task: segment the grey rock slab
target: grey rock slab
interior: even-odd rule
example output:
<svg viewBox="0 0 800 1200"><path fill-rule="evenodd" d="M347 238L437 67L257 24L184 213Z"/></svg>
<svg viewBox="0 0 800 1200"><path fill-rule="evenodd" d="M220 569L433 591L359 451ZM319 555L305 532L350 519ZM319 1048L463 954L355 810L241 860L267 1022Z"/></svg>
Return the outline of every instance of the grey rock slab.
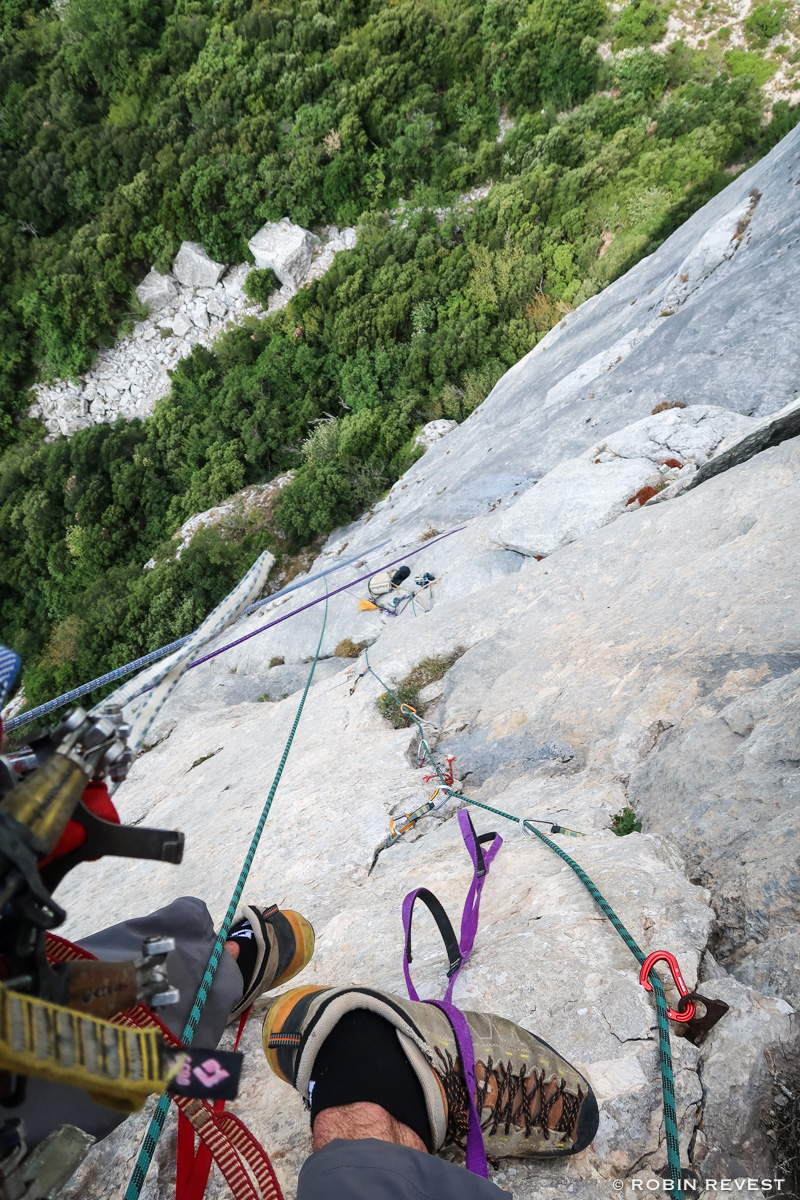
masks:
<svg viewBox="0 0 800 1200"><path fill-rule="evenodd" d="M178 295L178 289L171 275L163 274L151 269L135 290L140 303L147 305L151 312L155 312L174 302Z"/></svg>
<svg viewBox="0 0 800 1200"><path fill-rule="evenodd" d="M220 280L226 268L226 264L214 262L200 244L184 240L173 264L173 272L177 281L186 287L214 287Z"/></svg>
<svg viewBox="0 0 800 1200"><path fill-rule="evenodd" d="M715 980L707 985L708 994L728 1004L731 1010L711 1032L701 1050L701 1076L703 1083L702 1120L704 1133L711 1146L701 1165L701 1175L712 1178L751 1176L770 1177L772 1161L771 1150L760 1121L773 1091L767 1058L771 1049L792 1044L796 1036L793 1022L785 1004L747 988L732 978Z"/></svg>
<svg viewBox="0 0 800 1200"><path fill-rule="evenodd" d="M762 661L740 671L733 660L722 688L709 693L704 702L666 732L648 759L632 774L630 792L648 826L670 836L686 854L696 877L711 889L720 927L715 940L715 957L737 977L767 993L778 994L800 1007L800 936L796 916L800 892L797 864L797 844L800 816L800 653L789 649L784 655L761 654Z"/></svg>
<svg viewBox="0 0 800 1200"><path fill-rule="evenodd" d="M660 473L651 461L643 458L629 459L617 458L607 462L598 462L585 458L578 458L556 465L536 486L531 488L507 511L496 525L492 536L497 543L520 554L544 558L595 529L607 524L623 513L640 489L660 482Z"/></svg>
<svg viewBox="0 0 800 1200"><path fill-rule="evenodd" d="M800 290L800 215L793 186L800 148L800 127L693 216L654 253L602 292L565 317L528 355L506 373L477 411L445 439L433 445L402 479L412 494L396 497L374 516L371 532L389 530L393 519L403 529L423 517L442 530L486 511L498 500L534 483L559 462L578 456L603 438L644 417L660 402L680 400L692 405L715 405L746 417L771 415L794 399L800 372L800 316L787 298ZM762 192L745 237L670 317L660 317L669 286L682 274L682 266L718 222L740 213L754 187Z"/></svg>
<svg viewBox="0 0 800 1200"><path fill-rule="evenodd" d="M357 982L402 990L399 912L405 890L428 883L457 920L470 878L470 866L455 822L449 819L412 845L399 844L368 873L376 845L387 833L390 801L414 802L421 788L402 751L405 735L392 730L375 714L370 697L350 696L335 677L314 686L244 895L297 907L311 919L317 934L316 955L303 976L303 983ZM607 923L599 924L592 900L555 856L517 835L511 827L484 891L481 927L472 958L457 983L455 999L459 1005L504 1013L538 1032L603 1081L602 1105L610 1116L604 1145L609 1158L590 1153L574 1164L513 1164L516 1196L533 1199L543 1186L603 1175L658 1152L657 1134L649 1126L661 1103L651 1005L637 981L635 960ZM117 796L122 818L187 830L187 853L182 866L104 862L71 876L63 899L75 917L70 932L86 930L94 918L88 897L104 896L103 920L113 921L142 907L188 891L206 897L216 918L222 914L297 706L292 701L227 708L211 723L206 712L181 720L168 738L139 760ZM670 854L652 837L626 847L608 833L582 844L582 862L618 905L623 918L635 922L643 899L656 916L652 934L679 939L685 953L687 979L692 980L712 916L701 890L687 885ZM245 1036L246 1073L235 1109L270 1150L287 1195L292 1197L298 1168L310 1149L308 1121L293 1091L270 1075L260 1048L259 1017L267 1005L262 999ZM445 974L435 931L420 921L413 975L423 995L441 994ZM88 1196L100 1185L99 1165L105 1162L103 1146L94 1153L76 1185ZM114 1136L115 1156L123 1164L131 1157L140 1129L129 1125ZM631 1062L615 1075L607 1064L623 1057ZM153 1173L154 1196L167 1186ZM690 1121L681 1132L686 1145L691 1134ZM168 1163L169 1142L158 1162ZM478 813L478 829L491 827Z"/></svg>
<svg viewBox="0 0 800 1200"><path fill-rule="evenodd" d="M296 288L309 270L315 246L320 242L314 234L291 222L287 217L278 222L267 223L253 237L248 244L258 269L271 268L282 284Z"/></svg>
<svg viewBox="0 0 800 1200"><path fill-rule="evenodd" d="M585 452L583 457L594 458L601 456L632 458L647 458L656 464L663 463L665 458L672 458L687 463L704 463L730 437L737 437L751 430L756 423L751 419L717 406L693 405L686 408L674 408L647 417L611 434Z"/></svg>
<svg viewBox="0 0 800 1200"><path fill-rule="evenodd" d="M726 437L718 448L712 459L701 467L690 485L695 486L737 464L745 461L762 450L800 435L800 400L793 400L778 412L750 424L746 428Z"/></svg>

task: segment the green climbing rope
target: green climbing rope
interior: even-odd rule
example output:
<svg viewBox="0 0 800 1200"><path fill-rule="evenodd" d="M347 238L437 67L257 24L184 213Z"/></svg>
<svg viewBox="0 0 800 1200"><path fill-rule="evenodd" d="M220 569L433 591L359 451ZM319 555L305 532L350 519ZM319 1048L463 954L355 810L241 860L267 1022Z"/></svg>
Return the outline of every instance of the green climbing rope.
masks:
<svg viewBox="0 0 800 1200"><path fill-rule="evenodd" d="M184 1045L191 1045L217 969L239 902L295 736L318 661L327 622L328 609L327 584L323 623L315 654L298 708L277 769L226 913L217 937L191 1012L181 1038ZM143 1141L132 1175L126 1190L124 1200L138 1200L157 1145L162 1132L169 1107L169 1097L164 1093L160 1098Z"/></svg>
<svg viewBox="0 0 800 1200"><path fill-rule="evenodd" d="M653 968L648 977L654 991L659 1038L659 1055L667 1153L667 1166L674 1190L680 1193L682 1177L672 1062L666 998L660 978ZM574 871L618 933L640 965L644 963L646 956L591 879L577 862L528 821L524 821L524 826L540 840ZM367 670L408 715L417 727L427 756L442 784L454 798L460 800L518 824L520 819L501 810L453 791L447 784L428 746L421 723L412 709L401 702L398 696L377 674L369 664L368 655L365 650Z"/></svg>

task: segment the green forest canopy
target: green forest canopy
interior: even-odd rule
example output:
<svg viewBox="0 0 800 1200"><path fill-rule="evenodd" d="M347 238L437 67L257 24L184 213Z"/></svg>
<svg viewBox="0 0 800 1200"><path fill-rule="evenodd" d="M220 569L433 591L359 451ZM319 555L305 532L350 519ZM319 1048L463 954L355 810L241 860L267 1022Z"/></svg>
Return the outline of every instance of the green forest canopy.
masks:
<svg viewBox="0 0 800 1200"><path fill-rule="evenodd" d="M777 104L772 125L762 129L763 100L751 73L732 76L721 56L674 45L664 57L645 46L663 34L664 8L653 0L634 0L612 20L601 0L400 0L396 3L316 0L164 0L73 0L61 10L26 0L0 0L0 379L0 546L3 637L24 655L27 696L32 702L192 630L274 536L245 522L227 538L205 529L178 560L167 544L179 522L244 486L299 467L278 508L277 524L290 545L303 545L364 509L412 463L414 430L436 415L463 418L562 315L622 273L728 182L725 165L763 153L789 129L796 114ZM358 243L282 311L228 332L211 351L199 347L174 370L172 388L151 419L95 427L45 445L41 426L23 417L32 378L79 374L138 312L132 288L152 264L165 271L183 239L198 240L220 261L246 261L248 239L262 223L287 215L302 225L359 223ZM488 199L438 218L433 209L488 178L495 182ZM605 65L597 52L599 37L611 37L619 54ZM502 106L516 121L502 143L496 139ZM141 570L153 553L160 565Z"/></svg>

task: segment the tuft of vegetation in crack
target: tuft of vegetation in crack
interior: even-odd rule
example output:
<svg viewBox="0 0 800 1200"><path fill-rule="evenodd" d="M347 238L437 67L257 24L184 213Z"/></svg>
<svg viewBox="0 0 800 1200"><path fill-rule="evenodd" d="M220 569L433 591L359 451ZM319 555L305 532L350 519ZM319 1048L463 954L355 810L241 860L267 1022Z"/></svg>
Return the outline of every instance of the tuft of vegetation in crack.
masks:
<svg viewBox="0 0 800 1200"><path fill-rule="evenodd" d="M612 815L610 827L617 836L624 836L634 832L641 832L642 828L642 824L641 820L637 820L635 810L629 806L626 806L617 813Z"/></svg>
<svg viewBox="0 0 800 1200"><path fill-rule="evenodd" d="M377 698L376 706L380 714L396 729L410 727L413 723L411 717L401 706L406 705L416 711L417 715L424 715L425 707L419 700L419 693L428 685L440 679L466 651L466 647L458 646L447 655L425 657L401 680L393 685L393 689L400 702L387 692Z"/></svg>
<svg viewBox="0 0 800 1200"><path fill-rule="evenodd" d="M343 638L337 645L334 651L334 656L353 659L357 659L363 650L370 644L366 641L354 643L351 638Z"/></svg>
<svg viewBox="0 0 800 1200"><path fill-rule="evenodd" d="M190 771L201 765L212 758L221 751L216 750L206 755L201 757L194 761L188 771Z"/></svg>

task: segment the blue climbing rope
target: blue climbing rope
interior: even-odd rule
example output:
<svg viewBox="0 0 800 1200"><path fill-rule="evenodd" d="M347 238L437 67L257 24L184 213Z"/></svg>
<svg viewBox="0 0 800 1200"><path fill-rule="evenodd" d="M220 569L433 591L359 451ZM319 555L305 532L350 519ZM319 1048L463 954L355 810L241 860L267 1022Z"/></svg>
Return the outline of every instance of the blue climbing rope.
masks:
<svg viewBox="0 0 800 1200"><path fill-rule="evenodd" d="M190 640L194 634L190 634L119 667L4 722L4 731L8 733L90 693L122 678L178 650ZM262 607L330 574L338 571L360 559L364 559L389 543L391 539L387 539L359 555L355 555L325 570L300 581L288 585L277 592L248 606L242 614L244 618Z"/></svg>
<svg viewBox="0 0 800 1200"><path fill-rule="evenodd" d="M578 863L527 820L520 822L520 818L454 791L447 784L428 746L422 726L415 712L400 700L396 693L381 679L370 665L365 651L366 668L369 672L416 725L427 756L442 784L452 797L518 824L522 823L528 831L538 838L574 871L641 966L645 962L646 956L594 883ZM675 1097L674 1079L667 1011L667 1003L661 979L653 968L648 977L654 991L659 1039L659 1058L667 1153L667 1166L674 1190L680 1193L682 1177Z"/></svg>
<svg viewBox="0 0 800 1200"><path fill-rule="evenodd" d="M327 621L328 608L326 587L324 618L316 651L301 699L277 769L227 910L216 940L181 1039L186 1046L191 1045L215 976L222 952L243 892L299 723L320 654ZM169 1098L165 1093L160 1098L143 1141L132 1175L126 1190L124 1200L138 1200L163 1129L169 1106Z"/></svg>
<svg viewBox="0 0 800 1200"><path fill-rule="evenodd" d="M8 733L82 696L154 662L186 644L195 635L191 634L164 647L97 678L28 711L3 722L4 731ZM374 569L368 573L293 611L194 661L186 670L190 670L311 607L372 577L378 572ZM293 591L348 565L364 555L358 555L325 571L294 584L248 607L241 616L246 616L265 604L270 603ZM464 527L457 527L433 539L384 565L378 571L385 570L432 547L437 542L462 531ZM364 553L369 554L387 543L383 542Z"/></svg>

